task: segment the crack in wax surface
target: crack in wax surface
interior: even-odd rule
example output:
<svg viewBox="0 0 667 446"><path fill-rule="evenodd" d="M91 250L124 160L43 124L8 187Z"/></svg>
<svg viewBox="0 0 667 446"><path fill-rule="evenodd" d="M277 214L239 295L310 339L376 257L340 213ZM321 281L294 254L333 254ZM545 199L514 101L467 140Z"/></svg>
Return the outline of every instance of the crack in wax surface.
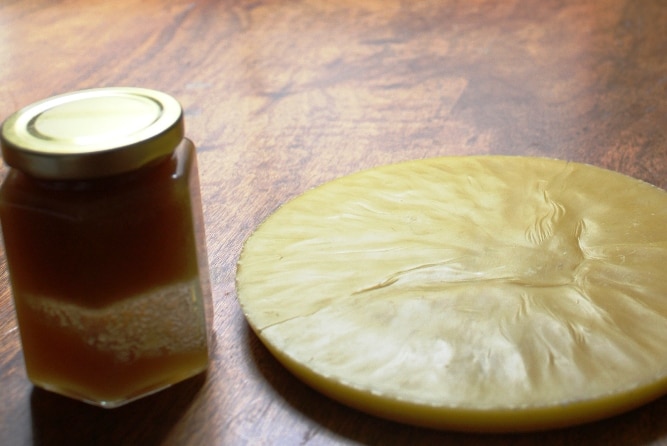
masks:
<svg viewBox="0 0 667 446"><path fill-rule="evenodd" d="M483 431L526 431L583 423L636 407L667 392L667 283L663 278L667 255L667 192L641 181L592 166L542 158L481 156L427 159L382 167L347 176L312 190L283 206L263 223L247 241L240 258L237 275L238 297L249 323L268 349L298 377L330 397L373 414L404 422L438 428Z"/></svg>

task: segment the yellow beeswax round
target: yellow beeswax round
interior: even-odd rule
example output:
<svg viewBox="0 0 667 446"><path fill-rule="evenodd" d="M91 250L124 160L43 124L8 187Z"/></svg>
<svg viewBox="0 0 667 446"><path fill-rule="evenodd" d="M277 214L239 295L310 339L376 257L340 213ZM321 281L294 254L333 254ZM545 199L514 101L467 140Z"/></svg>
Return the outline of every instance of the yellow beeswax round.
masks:
<svg viewBox="0 0 667 446"><path fill-rule="evenodd" d="M283 205L248 238L241 253L237 273L238 299L253 331L285 367L312 387L338 401L377 416L430 428L493 432L542 430L592 421L634 408L667 392L667 192L636 179L596 167L551 159L501 156L441 157L369 169L322 185Z"/></svg>

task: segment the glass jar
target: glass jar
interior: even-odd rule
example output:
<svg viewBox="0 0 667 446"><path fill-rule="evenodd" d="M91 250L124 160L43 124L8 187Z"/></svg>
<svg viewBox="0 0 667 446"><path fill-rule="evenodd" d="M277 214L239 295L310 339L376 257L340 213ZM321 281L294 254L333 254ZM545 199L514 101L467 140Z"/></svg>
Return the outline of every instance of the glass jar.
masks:
<svg viewBox="0 0 667 446"><path fill-rule="evenodd" d="M195 147L184 135L182 106L172 97L157 91L134 88L102 88L61 95L35 103L11 115L2 125L2 155L9 168L0 189L0 219L14 302L28 377L36 386L103 407L116 407L205 371L208 363L208 343L212 316L204 232Z"/></svg>

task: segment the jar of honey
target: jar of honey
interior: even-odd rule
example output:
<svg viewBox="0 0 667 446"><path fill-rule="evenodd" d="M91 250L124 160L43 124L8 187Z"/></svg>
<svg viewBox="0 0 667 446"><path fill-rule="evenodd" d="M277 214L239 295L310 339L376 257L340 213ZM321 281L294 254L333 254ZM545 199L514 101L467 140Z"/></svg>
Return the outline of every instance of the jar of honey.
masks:
<svg viewBox="0 0 667 446"><path fill-rule="evenodd" d="M0 219L13 297L28 377L38 387L104 407L116 407L201 373L207 368L211 315L211 301L195 145L184 137L183 110L178 102L168 94L141 88L101 88L65 94L37 102L11 115L2 126L1 141L2 155L8 168L0 190Z"/></svg>

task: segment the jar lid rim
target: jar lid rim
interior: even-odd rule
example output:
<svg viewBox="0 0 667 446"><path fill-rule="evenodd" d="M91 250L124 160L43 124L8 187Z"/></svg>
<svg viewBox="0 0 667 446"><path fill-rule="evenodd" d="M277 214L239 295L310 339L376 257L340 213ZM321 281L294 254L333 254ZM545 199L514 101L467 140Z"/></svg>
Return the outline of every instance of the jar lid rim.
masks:
<svg viewBox="0 0 667 446"><path fill-rule="evenodd" d="M51 179L80 179L107 176L134 170L172 152L184 136L183 113L180 103L170 95L152 89L129 87L109 87L76 91L51 97L34 103L16 112L4 121L0 137L2 156L7 164L36 177Z"/></svg>

